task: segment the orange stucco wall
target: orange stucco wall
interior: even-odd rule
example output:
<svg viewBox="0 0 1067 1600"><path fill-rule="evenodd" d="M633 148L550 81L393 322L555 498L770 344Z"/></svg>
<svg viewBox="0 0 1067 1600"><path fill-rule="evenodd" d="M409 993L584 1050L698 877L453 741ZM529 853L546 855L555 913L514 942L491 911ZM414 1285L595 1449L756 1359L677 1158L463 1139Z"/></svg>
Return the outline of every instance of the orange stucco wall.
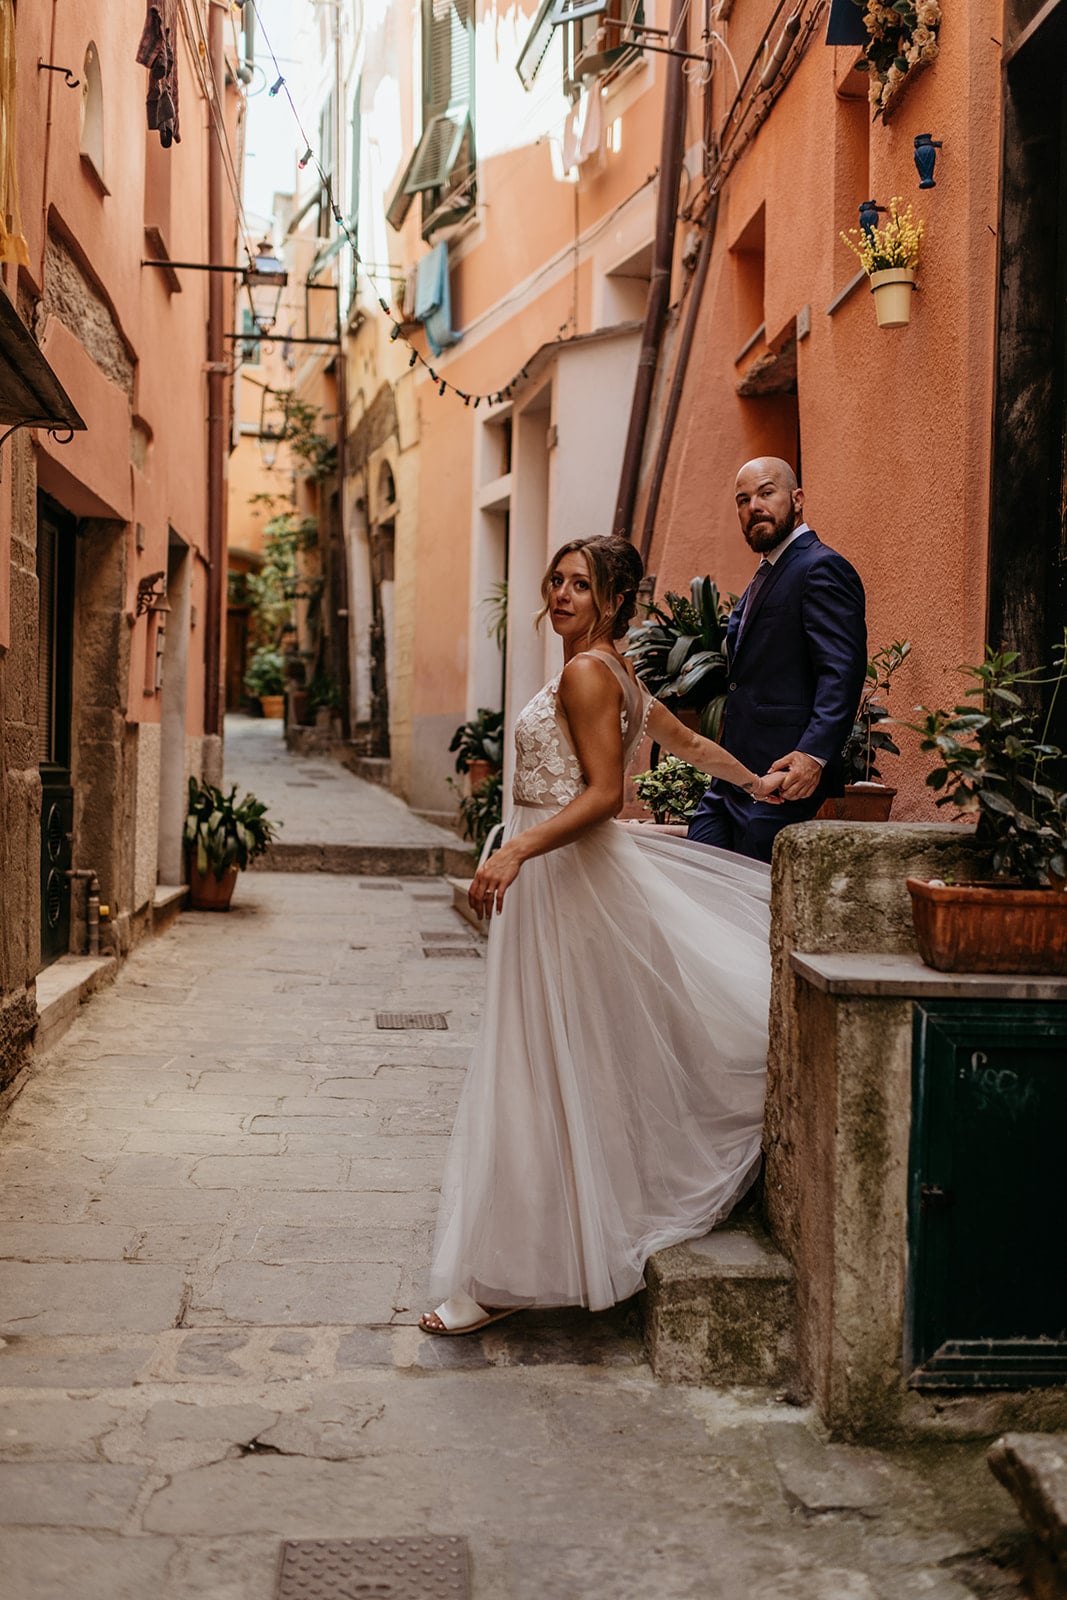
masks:
<svg viewBox="0 0 1067 1600"><path fill-rule="evenodd" d="M194 600L201 623L189 635L188 732L203 732L204 569L207 509L207 350L208 274L182 271L174 293L161 271L141 266L146 253L146 146L149 139L144 106L147 73L135 60L144 11L99 0L69 0L60 8L21 0L16 17L20 204L30 260L21 280L36 299L46 292L48 233L61 240L117 330L132 373L132 394L102 367L90 330L78 327L76 313L53 317L42 333L46 353L90 429L65 448L38 436L40 485L76 514L114 517L128 525L128 610L133 613L139 578L167 567L169 529L191 548ZM179 35L181 141L162 154L171 190L165 241L172 260L207 262L208 117L184 35ZM38 60L61 62L80 78L90 42L97 51L102 89L103 139L95 174L82 155L83 90L69 88L59 74L37 72ZM142 616L132 626L128 719L158 722L161 697L144 693L147 622ZM233 143L237 110L232 94L223 109ZM226 198L227 240L232 240L233 205ZM137 524L144 528L143 549L137 550Z"/></svg>
<svg viewBox="0 0 1067 1600"><path fill-rule="evenodd" d="M888 124L869 124L862 79L848 70L856 54L815 43L725 184L712 261L661 501L651 562L659 590L683 587L695 573L710 572L726 590L741 591L754 567L733 511L733 478L740 463L760 453L795 457L796 405L808 519L824 539L852 560L866 583L871 647L907 637L914 654L896 678L890 709L904 718L916 703L955 703L954 666L980 657L984 641L996 250L999 101L998 4L982 1L946 11L939 59L910 85ZM879 331L866 281L831 315L827 310L859 266L838 235L855 224L857 203L873 195L881 204L901 195L927 223L911 326ZM752 311L752 255L736 248L762 206L765 220L763 317L772 346L803 307L810 307L811 333L798 342L797 398L740 399L738 378L768 344L758 342L738 364L734 359L761 319ZM913 737L905 734L905 757L883 773L901 789L894 816L933 818ZM927 130L943 142L933 190L920 191L912 156L913 136ZM759 36L740 8L729 38L743 70Z"/></svg>

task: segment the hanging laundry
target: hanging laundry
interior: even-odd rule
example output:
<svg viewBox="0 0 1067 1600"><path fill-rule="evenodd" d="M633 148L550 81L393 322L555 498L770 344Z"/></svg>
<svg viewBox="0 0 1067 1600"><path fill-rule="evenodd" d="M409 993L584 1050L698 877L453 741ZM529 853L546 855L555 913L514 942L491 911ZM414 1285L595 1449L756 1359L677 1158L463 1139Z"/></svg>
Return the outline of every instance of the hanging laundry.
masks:
<svg viewBox="0 0 1067 1600"><path fill-rule="evenodd" d="M567 115L562 136L562 165L564 173L597 158L601 154L604 130L603 103L599 88L595 86L591 91L583 88Z"/></svg>
<svg viewBox="0 0 1067 1600"><path fill-rule="evenodd" d="M451 326L450 289L447 245L442 241L418 262L416 282L415 318L423 323L431 351L436 358L443 349L458 343L458 337Z"/></svg>
<svg viewBox="0 0 1067 1600"><path fill-rule="evenodd" d="M169 148L172 142L180 142L178 98L177 51L177 0L148 0L145 22L136 57L137 62L149 69L149 84L146 104L148 128L159 133L160 141L164 148Z"/></svg>

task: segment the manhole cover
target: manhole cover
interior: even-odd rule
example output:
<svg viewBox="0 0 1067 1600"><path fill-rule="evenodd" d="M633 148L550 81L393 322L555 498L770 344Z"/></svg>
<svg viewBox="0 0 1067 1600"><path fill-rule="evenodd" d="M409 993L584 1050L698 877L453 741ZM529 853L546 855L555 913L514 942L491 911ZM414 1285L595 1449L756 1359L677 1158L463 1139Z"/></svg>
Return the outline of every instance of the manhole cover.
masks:
<svg viewBox="0 0 1067 1600"><path fill-rule="evenodd" d="M275 1600L426 1600L426 1596L441 1596L453 1600L469 1600L469 1560L466 1540L458 1536L420 1536L350 1540L319 1540L284 1542Z"/></svg>
<svg viewBox="0 0 1067 1600"><path fill-rule="evenodd" d="M481 959L481 952L475 947L468 945L435 945L423 948L422 954L427 958L453 958L451 957Z"/></svg>
<svg viewBox="0 0 1067 1600"><path fill-rule="evenodd" d="M376 1014L376 1027L381 1030L448 1030L446 1014L425 1012L382 1012Z"/></svg>

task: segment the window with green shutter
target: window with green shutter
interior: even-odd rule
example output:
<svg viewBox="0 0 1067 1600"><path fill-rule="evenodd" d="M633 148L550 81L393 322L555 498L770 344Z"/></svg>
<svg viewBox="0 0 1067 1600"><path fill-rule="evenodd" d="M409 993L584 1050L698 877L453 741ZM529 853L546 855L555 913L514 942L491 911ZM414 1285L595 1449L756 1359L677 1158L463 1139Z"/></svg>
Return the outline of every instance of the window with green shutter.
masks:
<svg viewBox="0 0 1067 1600"><path fill-rule="evenodd" d="M575 94L583 81L616 71L640 54L640 45L624 41L632 29L644 23L643 0L542 0L517 63L518 74L525 88L530 89L546 57L555 31L563 29L564 89Z"/></svg>
<svg viewBox="0 0 1067 1600"><path fill-rule="evenodd" d="M386 217L394 228L401 228L416 195L422 195L424 236L470 212L475 202L474 87L474 0L422 0L422 78L423 100L422 133L389 206Z"/></svg>

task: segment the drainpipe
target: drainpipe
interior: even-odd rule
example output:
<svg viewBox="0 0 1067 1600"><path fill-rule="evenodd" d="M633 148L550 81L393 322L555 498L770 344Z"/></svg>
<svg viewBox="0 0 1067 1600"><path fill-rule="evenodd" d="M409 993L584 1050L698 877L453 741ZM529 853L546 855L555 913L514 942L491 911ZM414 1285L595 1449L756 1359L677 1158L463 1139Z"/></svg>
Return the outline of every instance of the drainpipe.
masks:
<svg viewBox="0 0 1067 1600"><path fill-rule="evenodd" d="M98 876L94 869L67 869L66 875L73 880L85 880L87 887L86 914L87 920L88 956L98 956L100 952L100 894Z"/></svg>
<svg viewBox="0 0 1067 1600"><path fill-rule="evenodd" d="M613 533L630 539L642 456L650 411L662 335L668 308L675 239L677 199L684 153L685 103L684 61L677 56L667 56L663 126L659 170L659 187L653 263L641 349L613 523ZM669 41L678 49L689 0L670 0Z"/></svg>
<svg viewBox="0 0 1067 1600"><path fill-rule="evenodd" d="M225 404L225 385L228 368L225 340L225 287L222 273L210 273L208 285L207 362L208 393L207 444L207 531L208 551L206 612L204 732L210 737L221 733L221 646L223 582L225 558L224 475L227 419ZM208 261L215 262L226 260L223 219L223 176L220 143L210 130L210 110L208 105ZM208 44L215 85L225 82L222 12L218 6L209 7ZM220 137L223 124L224 106L216 106Z"/></svg>
<svg viewBox="0 0 1067 1600"><path fill-rule="evenodd" d="M719 207L720 191L716 189L709 203L704 232L690 288L688 304L650 481L640 547L641 558L647 568L649 559L657 512L696 327L706 282L715 238Z"/></svg>

